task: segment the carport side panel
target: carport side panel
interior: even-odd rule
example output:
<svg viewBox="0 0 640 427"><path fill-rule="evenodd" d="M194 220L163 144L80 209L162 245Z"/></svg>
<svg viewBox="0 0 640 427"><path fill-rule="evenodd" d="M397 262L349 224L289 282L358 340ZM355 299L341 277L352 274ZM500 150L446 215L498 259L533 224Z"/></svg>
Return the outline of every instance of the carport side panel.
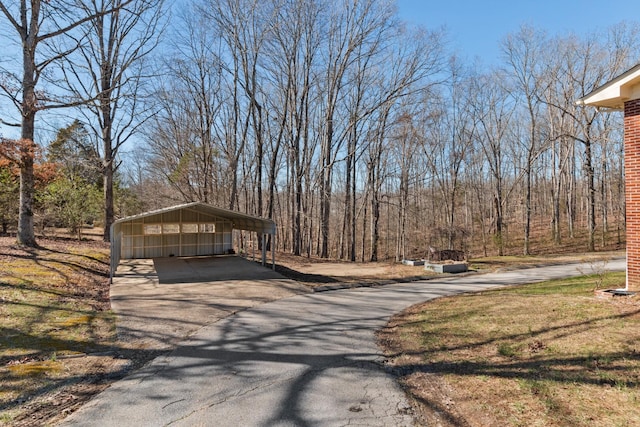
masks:
<svg viewBox="0 0 640 427"><path fill-rule="evenodd" d="M206 255L210 255L214 253L215 242L215 238L213 233L199 233L199 241L197 249L197 255L201 256Z"/></svg>
<svg viewBox="0 0 640 427"><path fill-rule="evenodd" d="M166 257L175 256L217 255L226 253L233 248L233 223L229 220L189 210L182 212L168 212L121 223L122 231L120 245L121 259ZM215 228L210 232L184 233L182 229L184 224L194 225L213 224ZM156 234L148 234L145 230L145 225L157 228Z"/></svg>

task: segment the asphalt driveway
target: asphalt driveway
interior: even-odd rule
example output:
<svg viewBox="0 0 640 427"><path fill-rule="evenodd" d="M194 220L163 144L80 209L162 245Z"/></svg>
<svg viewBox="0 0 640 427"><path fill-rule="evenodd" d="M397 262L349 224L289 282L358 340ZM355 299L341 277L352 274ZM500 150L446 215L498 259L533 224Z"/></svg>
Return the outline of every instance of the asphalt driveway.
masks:
<svg viewBox="0 0 640 427"><path fill-rule="evenodd" d="M412 425L413 421L404 393L381 365L383 358L375 344L374 332L385 324L390 316L408 306L437 297L507 285L526 283L582 274L591 270L588 264L545 267L508 272L348 290L293 296L243 311L201 329L167 355L154 360L150 365L115 384L62 423L68 426L289 426L341 426L345 425L390 426ZM610 270L624 270L624 260L614 260L607 265Z"/></svg>

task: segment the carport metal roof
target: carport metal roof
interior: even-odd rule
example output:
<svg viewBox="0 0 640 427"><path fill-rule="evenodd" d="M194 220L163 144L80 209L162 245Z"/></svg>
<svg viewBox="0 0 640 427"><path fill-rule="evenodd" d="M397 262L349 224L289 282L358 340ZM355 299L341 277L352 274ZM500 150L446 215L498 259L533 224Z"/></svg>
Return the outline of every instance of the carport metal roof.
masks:
<svg viewBox="0 0 640 427"><path fill-rule="evenodd" d="M193 202L191 203L183 204L151 211L136 215L123 218L118 220L113 223L112 230L115 225L130 221L150 217L178 210L190 210L226 219L231 221L234 229L258 232L256 233L276 235L276 223L272 220L249 215L234 211L220 208L201 202Z"/></svg>

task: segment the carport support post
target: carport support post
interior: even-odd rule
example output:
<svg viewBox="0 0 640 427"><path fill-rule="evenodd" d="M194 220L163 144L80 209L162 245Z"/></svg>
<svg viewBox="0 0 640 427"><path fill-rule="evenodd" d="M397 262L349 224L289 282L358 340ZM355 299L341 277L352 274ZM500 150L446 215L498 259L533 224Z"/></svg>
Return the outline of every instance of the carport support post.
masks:
<svg viewBox="0 0 640 427"><path fill-rule="evenodd" d="M271 243L272 261L272 270L275 271L275 240L276 236L277 235L273 234L271 236Z"/></svg>
<svg viewBox="0 0 640 427"><path fill-rule="evenodd" d="M262 266L266 266L266 234L264 233L262 233Z"/></svg>

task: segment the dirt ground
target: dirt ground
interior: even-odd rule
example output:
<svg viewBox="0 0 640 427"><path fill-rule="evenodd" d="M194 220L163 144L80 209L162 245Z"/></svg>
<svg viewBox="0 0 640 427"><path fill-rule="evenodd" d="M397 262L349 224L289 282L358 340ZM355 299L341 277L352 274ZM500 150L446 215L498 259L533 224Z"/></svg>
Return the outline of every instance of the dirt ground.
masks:
<svg viewBox="0 0 640 427"><path fill-rule="evenodd" d="M377 263L356 264L332 263L323 263L317 264L308 263L295 266L303 273L314 275L320 275L332 277L358 278L374 278L390 276L396 273L415 273L418 271L416 267L409 267L403 268L399 266L388 264L381 265Z"/></svg>
<svg viewBox="0 0 640 427"><path fill-rule="evenodd" d="M433 277L434 273L421 266L409 266L398 263L386 261L380 262L353 263L345 261L314 259L282 253L278 253L276 271L291 279L296 280L312 288L317 289L328 284L382 284L395 281L417 280L429 277Z"/></svg>
<svg viewBox="0 0 640 427"><path fill-rule="evenodd" d="M78 242L74 240L39 238L40 248L24 248L15 244L15 237L0 237L0 331L0 425L23 426L45 425L54 419L64 417L66 413L106 387L108 382L141 364L141 356L134 351L116 353L111 344L109 305L108 264L105 259L108 248L104 243L95 241ZM93 337L90 342L84 338L89 335Z"/></svg>

